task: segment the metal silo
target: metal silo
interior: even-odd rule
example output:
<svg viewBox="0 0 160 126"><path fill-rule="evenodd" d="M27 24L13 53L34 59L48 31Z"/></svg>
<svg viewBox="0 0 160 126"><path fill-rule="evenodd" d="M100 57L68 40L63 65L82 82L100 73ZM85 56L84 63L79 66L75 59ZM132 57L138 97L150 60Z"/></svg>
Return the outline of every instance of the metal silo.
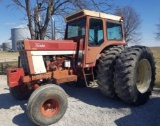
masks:
<svg viewBox="0 0 160 126"><path fill-rule="evenodd" d="M12 49L12 42L4 42L6 43L2 43L3 51L8 51Z"/></svg>
<svg viewBox="0 0 160 126"><path fill-rule="evenodd" d="M17 51L17 41L32 38L30 37L30 33L28 27L29 26L21 25L19 26L11 29L12 46L12 49L16 51Z"/></svg>

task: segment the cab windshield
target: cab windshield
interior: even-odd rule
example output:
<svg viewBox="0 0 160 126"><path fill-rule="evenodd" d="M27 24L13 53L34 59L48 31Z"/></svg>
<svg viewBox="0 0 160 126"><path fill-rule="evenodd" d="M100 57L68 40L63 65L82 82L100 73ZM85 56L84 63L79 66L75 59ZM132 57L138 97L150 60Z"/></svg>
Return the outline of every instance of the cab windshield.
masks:
<svg viewBox="0 0 160 126"><path fill-rule="evenodd" d="M67 38L71 38L80 37L84 35L85 35L85 29L86 23L86 19L83 19L76 21L68 24L67 29Z"/></svg>

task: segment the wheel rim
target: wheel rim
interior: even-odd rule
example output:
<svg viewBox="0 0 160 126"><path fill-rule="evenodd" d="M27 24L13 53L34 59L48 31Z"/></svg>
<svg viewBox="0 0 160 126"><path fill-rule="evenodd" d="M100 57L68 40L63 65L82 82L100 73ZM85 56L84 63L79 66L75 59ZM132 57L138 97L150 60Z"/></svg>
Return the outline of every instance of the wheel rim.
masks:
<svg viewBox="0 0 160 126"><path fill-rule="evenodd" d="M48 99L44 102L43 103L41 107L41 112L43 116L47 117L51 117L57 114L58 110L59 112L60 105L57 99L53 98L49 99Z"/></svg>
<svg viewBox="0 0 160 126"><path fill-rule="evenodd" d="M144 59L140 61L138 66L137 73L137 81L136 85L139 92L144 93L149 89L151 80L152 73L150 62L146 59Z"/></svg>

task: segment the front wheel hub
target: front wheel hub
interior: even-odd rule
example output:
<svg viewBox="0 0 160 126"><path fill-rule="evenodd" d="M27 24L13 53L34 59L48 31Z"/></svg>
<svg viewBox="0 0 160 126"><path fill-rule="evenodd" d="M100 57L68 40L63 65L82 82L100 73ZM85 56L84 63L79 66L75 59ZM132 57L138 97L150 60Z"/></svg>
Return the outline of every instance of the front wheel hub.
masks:
<svg viewBox="0 0 160 126"><path fill-rule="evenodd" d="M57 99L53 98L49 99L43 102L43 104L41 106L41 114L46 117L51 117L55 115L56 115L60 108L60 105Z"/></svg>

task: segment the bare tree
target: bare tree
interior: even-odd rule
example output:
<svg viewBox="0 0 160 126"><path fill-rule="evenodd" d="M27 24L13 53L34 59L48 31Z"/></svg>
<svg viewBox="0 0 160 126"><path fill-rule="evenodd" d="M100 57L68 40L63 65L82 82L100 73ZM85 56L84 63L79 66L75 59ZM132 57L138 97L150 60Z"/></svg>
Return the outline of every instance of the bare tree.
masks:
<svg viewBox="0 0 160 126"><path fill-rule="evenodd" d="M155 38L158 40L160 40L160 20L158 24L156 24L156 27L157 31L155 33Z"/></svg>
<svg viewBox="0 0 160 126"><path fill-rule="evenodd" d="M141 37L141 32L140 34L139 29L141 24L141 20L140 17L134 9L130 6L126 6L122 8L118 8L115 10L115 14L119 16L123 16L124 20L124 27L126 42L129 43L136 44L140 43Z"/></svg>
<svg viewBox="0 0 160 126"><path fill-rule="evenodd" d="M9 4L9 6L13 6L13 5L21 9L23 9L27 16L29 31L30 29L31 38L34 39L38 39L36 38L43 39L44 39L46 34L48 25L51 17L53 15L59 15L63 17L67 14L68 14L81 9L92 9L97 10L104 11L108 10L112 8L112 4L108 4L110 3L108 2L113 0L100 0L102 1L94 0L89 0L91 1L85 0L12 0L12 3ZM43 16L43 20L39 21L39 19L41 16L42 14Z"/></svg>

